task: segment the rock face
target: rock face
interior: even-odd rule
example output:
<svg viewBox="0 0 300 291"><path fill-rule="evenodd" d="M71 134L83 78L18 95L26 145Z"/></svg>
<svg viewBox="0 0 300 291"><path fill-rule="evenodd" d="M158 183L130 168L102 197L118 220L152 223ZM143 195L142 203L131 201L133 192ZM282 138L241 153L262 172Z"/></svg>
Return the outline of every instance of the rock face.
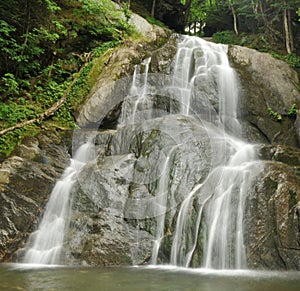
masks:
<svg viewBox="0 0 300 291"><path fill-rule="evenodd" d="M36 227L54 185L66 166L69 160L69 154L61 136L52 130L38 135L37 137L29 137L20 145L15 150L12 156L4 161L0 166L0 203L1 207L0 218L0 261L10 261L14 253L23 246L29 235Z"/></svg>
<svg viewBox="0 0 300 291"><path fill-rule="evenodd" d="M300 165L300 151L295 148L278 145L279 146L261 146L260 151L261 158L265 160L263 172L257 177L257 181L254 192L249 196L246 224L247 233L246 234L248 260L250 268L277 269L300 269Z"/></svg>
<svg viewBox="0 0 300 291"><path fill-rule="evenodd" d="M295 88L299 82L297 72L284 62L276 59L265 53L260 53L254 50L237 46L230 46L228 53L232 64L238 73L241 87L241 116L245 118L244 127L246 138L253 142L265 143L273 145L262 145L260 151L260 158L265 161L264 171L257 177L257 181L254 191L249 197L246 224L246 241L249 267L253 268L274 269L300 269L300 221L299 217L300 189L300 183L299 118L288 114L294 103L299 109L300 105L300 92ZM280 114L281 118L275 114Z"/></svg>
<svg viewBox="0 0 300 291"><path fill-rule="evenodd" d="M106 145L106 152L98 156L97 162L87 164L79 175L78 185L73 189L73 209L66 241L66 263L96 265L133 264L141 264L150 260L157 227L156 217L163 214L165 210L160 210L160 199L166 199L168 208L165 228L173 230L177 215L177 208L196 183L205 179L211 165L212 159L209 146L210 142L206 127L198 123L192 118L179 115L168 115L163 117L149 120L139 129L129 125L115 131L99 133L96 139L96 143L100 150ZM168 258L170 254L170 238L167 234L165 251L162 255ZM168 165L162 164L169 152L172 152L172 161ZM160 176L168 174L165 180L160 180ZM177 146L181 141L185 141L185 145ZM168 185L163 185L161 181L168 181ZM168 171L163 172L164 167L168 167ZM168 195L164 198L159 196Z"/></svg>
<svg viewBox="0 0 300 291"><path fill-rule="evenodd" d="M2 208L0 215L0 261L18 260L18 256L22 254L22 249L30 233L36 228L54 185L69 162L68 146L63 143L71 144L72 140L71 134L63 140L58 133L49 131L43 133L36 137L29 138L16 148L14 153L0 165L0 204ZM100 77L95 89L96 90L100 87L104 88L104 94L107 98L114 85L115 81L121 77L125 77L133 74L133 64L139 63L153 50L158 49L161 45L170 35L170 31L151 25L137 15L132 15L130 22L135 25L137 30L145 36L144 40L121 49L111 55L106 68ZM78 118L79 125L89 125L95 121L95 117L108 120L109 127L118 117L120 105L125 95L120 95L115 103L98 95L93 92L84 107L86 111ZM172 39L169 51L169 56L176 51L175 40ZM157 60L157 66L163 66L167 60ZM120 263L116 258L115 264ZM129 85L125 81L124 86ZM106 248L110 249L109 243ZM100 218L99 223L104 220Z"/></svg>
<svg viewBox="0 0 300 291"><path fill-rule="evenodd" d="M100 266L127 264L140 264L149 262L158 225L153 218L158 214L153 193L160 187L168 187L171 194L168 198L168 211L166 216L165 233L159 255L161 262L167 262L171 252L172 236L179 213L178 206L185 195L191 191L194 185L204 180L214 155L209 150L209 142L206 130L195 126L192 118L176 115L160 117L153 121L149 121L144 128L134 129L129 126L116 131L116 123L120 114L120 108L131 83L134 66L151 55L150 73L169 73L173 57L176 51L176 38L172 38L161 47L150 52L151 45L168 36L168 32L160 31L156 37L153 28L137 18L132 19L141 30L148 34L152 41L122 48L111 55L106 68L101 74L97 84L89 96L77 121L81 127L101 127L101 131L96 133L95 139L98 152L97 160L86 165L78 177L78 182L72 190L72 213L65 244L66 263ZM265 54L233 45L229 50L230 60L238 72L242 92L239 116L245 118L244 127L245 137L252 142L260 142L259 155L265 168L256 178L256 182L248 197L245 218L245 240L249 267L259 269L300 269L300 154L296 139L299 134L299 116L296 121L288 116L289 110L295 103L299 109L300 96L294 85L299 83L297 74L284 63ZM3 209L0 214L1 229L0 234L0 261L9 261L15 259L14 255L23 245L30 232L35 228L53 187L69 160L67 148L57 133L48 132L34 138L30 138L17 148L14 155L0 165L0 203ZM139 183L150 169L149 160L158 163L153 174L161 176L164 165L160 163L160 153L165 155L183 141L192 146L180 150L180 154L173 154L170 176L172 183L160 186L155 178L146 185ZM203 246L198 243L192 262L192 267L200 267L203 259ZM167 113L171 106L168 99L156 98L157 108ZM198 208L197 201L191 206L191 229L197 219ZM268 108L282 116L282 121L276 120L268 113ZM74 149L85 137L77 139L73 137ZM190 230L186 240L191 244L194 233ZM192 137L185 135L189 129L193 130ZM147 204L133 204L140 199ZM131 133L136 131L132 140Z"/></svg>
<svg viewBox="0 0 300 291"><path fill-rule="evenodd" d="M103 128L114 128L120 113L121 105L125 97L132 82L133 64L139 64L145 59L149 57L153 59L150 70L151 73L161 72L170 65L177 49L175 37L171 37L163 46L153 50L148 46L152 44L140 43L135 47L133 46L120 49L111 55L110 60L105 71L100 75L98 80L86 102L83 104L82 109L76 120L80 126L87 126L91 124L97 124ZM166 31L159 29L158 34L162 39L169 37Z"/></svg>
<svg viewBox="0 0 300 291"><path fill-rule="evenodd" d="M300 93L296 87L299 82L297 72L290 67L287 63L276 59L266 53L261 53L255 50L238 46L230 46L228 54L232 64L238 73L241 83L241 115L248 123L245 128L247 137L250 141L259 142L275 143L293 146L297 146L296 133L294 125L294 117L287 114L294 104L300 109Z"/></svg>
<svg viewBox="0 0 300 291"><path fill-rule="evenodd" d="M298 82L297 73L286 64L267 55L245 48L235 46L229 48L230 60L238 72L242 92L240 117L247 119L244 123L245 137L253 142L263 142L258 154L263 161L264 169L256 178L255 186L247 199L247 210L245 214L245 238L248 266L254 269L300 269L300 232L299 205L300 197L299 158L300 152L297 146L294 119L288 116L289 109L295 104L299 107L300 96L295 86ZM132 197L150 197L158 186L154 183L148 187L129 182L120 174L125 171L128 179L132 181L132 170L133 164L142 174L148 168L147 160L143 159L143 152L149 155L151 146L157 142L154 135L149 139L142 135L136 140L143 144L132 144L126 147L132 151L123 151L119 148L128 142L129 132L123 131L110 133L109 149L102 144L102 148L106 148L104 156L102 150L96 164L87 165L80 184L74 192L73 216L66 246L67 262L91 265L140 264L150 260L157 226L152 218L128 219L138 209L144 213L140 206L128 203ZM170 53L174 54L174 42L153 53L149 72L169 72L171 61ZM161 262L168 262L172 240L170 233L173 233L178 209L175 208L168 213L165 227L166 233L160 253ZM199 267L203 258L203 246L199 243L192 261L193 267ZM179 185L185 185L185 177L181 175L180 184L172 184L172 188L177 189L173 196L180 200L180 194L186 191ZM268 111L269 107L283 117L283 121L274 120ZM172 130L173 121L165 127L172 136L177 130ZM196 220L197 207L195 203L190 219ZM114 173L108 172L113 163ZM164 148L158 141L158 148ZM276 143L282 145L267 145L270 143ZM194 172L190 177L198 176ZM171 197L170 204L175 203ZM100 100L106 104L105 98ZM169 107L165 103L162 107ZM186 119L183 123L188 124Z"/></svg>

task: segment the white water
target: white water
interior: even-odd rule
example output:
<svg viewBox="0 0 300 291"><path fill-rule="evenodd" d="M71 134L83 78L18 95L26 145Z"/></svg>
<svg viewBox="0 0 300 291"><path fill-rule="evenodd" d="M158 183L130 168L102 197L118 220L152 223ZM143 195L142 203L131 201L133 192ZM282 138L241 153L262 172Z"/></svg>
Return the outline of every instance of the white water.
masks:
<svg viewBox="0 0 300 291"><path fill-rule="evenodd" d="M165 221L165 217L167 210L168 187L169 182L170 168L170 161L172 154L178 145L171 148L167 155L162 168L161 175L158 186L157 195L158 199L156 201L158 206L160 210L157 214L156 220L157 220L156 238L153 244L153 249L151 259L151 264L157 264L158 254L164 234Z"/></svg>
<svg viewBox="0 0 300 291"><path fill-rule="evenodd" d="M256 161L254 146L235 138L241 136L241 126L237 118L238 90L238 83L234 71L229 64L227 56L227 46L210 43L195 37L185 37L179 46L174 71L175 80L180 80L178 86L181 90L183 109L182 114L189 114L189 105L191 101L193 88L203 82L216 85L216 96L199 95L194 97L200 99L204 97L211 99L217 97L219 106L218 120L212 119L210 115L200 115L220 128L213 133L208 126L208 134L218 139L220 143L212 144L212 151L225 157L216 157L216 161L222 161L212 169L204 182L195 186L182 203L178 215L171 252L170 264L189 267L198 242L200 225L202 229L203 259L202 266L206 268L226 269L231 268L241 269L247 267L246 256L243 235L243 222L246 198L254 178L260 169L260 163ZM188 226L189 212L195 199L199 202L196 222L194 226L194 235L193 242L187 245L186 230ZM219 151L219 146L225 147L231 154L226 158L226 151ZM235 136L230 135L222 129L232 132ZM204 104L209 104L209 100L205 100ZM172 86L177 86L175 81Z"/></svg>
<svg viewBox="0 0 300 291"><path fill-rule="evenodd" d="M208 122L206 130L211 139L211 149L213 157L212 168L204 181L200 184L196 184L181 202L177 216L175 231L173 235L169 262L173 265L190 267L197 245L201 244L203 249L202 267L218 269L243 269L247 268L243 223L245 208L245 202L256 174L260 171L261 165L256 159L254 146L239 139L242 135L241 125L238 119L238 101L239 95L238 80L234 71L229 64L227 56L227 46L208 42L197 37L184 37L179 44L175 59L171 84L167 87L174 93L173 97L180 104L179 113L183 115L193 116L203 121ZM165 222L167 210L168 187L170 176L170 158L176 146L171 149L162 165L155 198L156 204L156 232L154 237L151 261L153 265L158 263L159 251L164 241ZM130 105L132 109L128 108L130 99L125 100L122 111L127 117L127 121L122 117L122 125L128 124L128 119L132 122L137 119L140 111L144 116L149 107L150 102L147 103L147 81L148 73L143 74L142 86L137 86L138 75L136 66L131 89L131 95L138 95L134 103ZM197 213L191 226L191 210L194 204L197 204ZM147 70L150 59L146 59L145 63ZM148 107L140 106L144 102ZM192 237L188 235L193 232Z"/></svg>
<svg viewBox="0 0 300 291"><path fill-rule="evenodd" d="M65 231L68 222L70 209L69 206L69 196L73 185L76 180L76 175L83 165L94 158L92 148L92 144L89 142L79 147L73 159L71 159L70 166L66 168L60 180L55 184L46 207L44 214L37 230L30 235L29 240L27 244L26 251L23 262L29 264L46 264L55 265L60 263L62 252Z"/></svg>
<svg viewBox="0 0 300 291"><path fill-rule="evenodd" d="M213 158L212 167L205 180L199 184L195 184L193 188L184 198L178 209L175 231L172 235L172 243L170 261L171 265L190 267L197 247L201 242L203 250L202 267L222 269L235 268L247 268L243 225L245 202L253 180L260 169L260 164L256 161L254 147L238 139L241 135L241 128L238 118L238 83L233 69L229 66L226 46L209 43L196 37L184 37L177 52L171 86L176 94L175 98L180 104L179 114L193 116L208 123L207 130L208 135L212 137L211 148ZM23 261L27 263L50 264L58 264L61 256L65 228L68 222L69 208L69 194L75 179L75 173L91 158L85 156L91 152L88 144L79 149L76 155L62 177L53 190L44 215L38 230L30 236L29 248ZM151 58L144 60L144 73L140 74L141 67L136 65L129 95L125 98L119 123L119 127L139 123L151 117L152 100L148 98L148 71ZM157 205L155 210L151 209L156 215L156 232L154 236L151 263L157 265L160 250L165 238L165 224L168 199L171 157L180 146L177 144L168 151L164 161L159 161L162 166L154 199ZM197 204L197 214L192 227L193 233L192 237L187 237L191 227L191 209ZM194 105L199 106L198 110L193 109Z"/></svg>
<svg viewBox="0 0 300 291"><path fill-rule="evenodd" d="M119 127L124 126L131 123L136 123L142 119L146 119L148 118L138 113L142 110L138 110L138 105L142 104L149 107L153 104L149 104L149 100L147 99L148 83L149 65L151 61L151 56L150 58L145 59L141 65L135 65L134 70L131 87L128 94L124 100L122 107L121 116L119 122ZM140 73L142 65L144 68L144 73L142 74ZM144 109L142 114L145 115L146 110Z"/></svg>

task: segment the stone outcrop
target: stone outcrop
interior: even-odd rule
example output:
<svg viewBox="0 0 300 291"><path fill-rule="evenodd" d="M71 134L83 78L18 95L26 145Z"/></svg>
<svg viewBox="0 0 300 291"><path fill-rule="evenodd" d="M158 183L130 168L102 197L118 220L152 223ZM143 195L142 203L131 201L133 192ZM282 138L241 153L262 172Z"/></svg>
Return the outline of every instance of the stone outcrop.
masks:
<svg viewBox="0 0 300 291"><path fill-rule="evenodd" d="M93 124L93 127L114 128L120 113L121 105L128 92L131 85L134 65L142 63L146 58L151 57L152 59L150 71L152 73L161 72L169 66L177 50L176 43L176 37L171 37L168 31L158 29L154 42L159 38L163 40L168 38L168 41L162 46L156 48L152 41L150 43L142 42L135 45L127 46L119 49L112 54L106 68L100 75L96 84L87 98L86 102L82 105L82 109L76 120L79 125L84 127ZM151 29L150 34L157 30Z"/></svg>
<svg viewBox="0 0 300 291"><path fill-rule="evenodd" d="M238 73L241 84L241 116L248 122L245 128L247 137L250 141L283 144L297 147L296 132L294 125L295 117L288 114L294 103L300 109L300 92L296 89L299 82L297 72L293 69L285 62L274 58L270 55L266 53L261 53L255 50L234 45L229 47L228 53L231 63Z"/></svg>
<svg viewBox="0 0 300 291"><path fill-rule="evenodd" d="M248 198L248 206L246 224L246 233L245 237L246 241L249 267L263 269L300 269L300 151L295 148L280 145L276 146L264 146L262 145L260 149L260 157L264 163L264 171L258 176L254 191Z"/></svg>
<svg viewBox="0 0 300 291"><path fill-rule="evenodd" d="M168 207L166 222L166 228L173 233L176 220L178 207L191 190L196 182L204 180L211 166L213 158L209 147L210 141L205 125L201 125L192 118L179 115L168 115L163 117L150 120L144 123L144 127L138 129L134 126L126 126L117 130L99 133L95 140L100 152L97 161L87 164L78 176L78 184L73 190L72 216L70 218L70 227L67 234L65 250L67 263L90 265L141 264L148 262L151 256L157 225L155 217L163 214L160 209L159 195L167 195ZM172 173L170 180L170 192L157 193L159 176L164 175L163 171L165 156L172 150L172 161L169 165L170 169L167 173ZM170 256L171 236L167 236L164 254L166 258ZM106 152L101 151L106 146ZM183 143L179 148L178 143ZM194 168L195 163L199 166Z"/></svg>
<svg viewBox="0 0 300 291"><path fill-rule="evenodd" d="M30 233L36 228L45 205L54 186L69 161L69 156L67 148L61 136L56 131L46 131L35 137L29 137L24 140L22 144L18 146L10 157L0 164L0 203L1 207L0 218L0 261L10 261L14 253L19 249L23 247Z"/></svg>
<svg viewBox="0 0 300 291"><path fill-rule="evenodd" d="M288 114L294 103L300 109L300 93L297 89L299 82L297 72L286 63L271 56L248 48L237 46L230 46L228 52L230 60L239 75L241 91L241 116L245 119L244 126L245 136L251 141L270 145L262 145L260 149L260 157L264 162L264 170L258 177L253 193L249 197L246 224L247 233L245 237L247 248L249 268L276 269L300 269L300 166L299 117Z"/></svg>

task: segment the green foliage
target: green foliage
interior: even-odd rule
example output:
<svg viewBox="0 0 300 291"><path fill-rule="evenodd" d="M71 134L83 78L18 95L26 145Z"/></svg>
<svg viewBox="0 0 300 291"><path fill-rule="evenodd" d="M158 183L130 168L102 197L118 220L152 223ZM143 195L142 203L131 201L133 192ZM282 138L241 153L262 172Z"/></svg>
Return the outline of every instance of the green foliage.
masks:
<svg viewBox="0 0 300 291"><path fill-rule="evenodd" d="M295 118L296 117L298 113L298 109L296 104L293 104L291 108L288 112L288 116L291 117Z"/></svg>
<svg viewBox="0 0 300 291"><path fill-rule="evenodd" d="M0 111L0 120L10 126L12 126L21 121L22 121L35 117L35 108L27 104L18 104L12 101L11 101L6 104L2 103L1 102ZM24 101L25 100L20 101L23 103Z"/></svg>
<svg viewBox="0 0 300 291"><path fill-rule="evenodd" d="M11 132L9 132L3 136L0 136L0 153L5 155L6 156L10 155L13 150L17 144L18 145L20 143L22 134L23 134L23 130L21 129L16 129L15 131Z"/></svg>
<svg viewBox="0 0 300 291"><path fill-rule="evenodd" d="M260 50L267 51L274 50L283 54L282 51L287 51L286 44L289 38L296 48L291 47L292 52L299 52L300 23L295 21L300 17L295 17L296 13L300 14L300 0L287 0L283 1L267 0L200 0L192 0L190 11L187 23L188 25L195 22L205 24L204 33L205 36L212 36L214 33L236 29L239 35L243 33L250 34L255 34L260 38L264 38L265 41L258 41L253 38L253 43L247 42L241 42L242 45L247 45ZM224 38L226 43L237 43L227 36L217 36L218 40ZM284 16L287 21L288 26L285 26ZM195 32L192 29L191 33ZM236 25L234 28L234 22Z"/></svg>
<svg viewBox="0 0 300 291"><path fill-rule="evenodd" d="M14 75L10 73L6 73L2 78L2 80L4 83L4 88L1 88L0 86L0 92L5 92L8 96L12 96L20 94L19 93L19 85L17 81L16 80Z"/></svg>
<svg viewBox="0 0 300 291"><path fill-rule="evenodd" d="M50 0L40 0L40 2L44 2L45 3L48 10L53 11L60 11L61 9L54 1Z"/></svg>
<svg viewBox="0 0 300 291"><path fill-rule="evenodd" d="M164 23L163 23L157 19L150 16L146 16L145 18L150 24L159 26L164 27L166 27Z"/></svg>
<svg viewBox="0 0 300 291"><path fill-rule="evenodd" d="M239 40L236 35L235 35L233 31L221 31L223 32L218 32L214 33L212 37L214 41L218 43L229 44L239 44Z"/></svg>
<svg viewBox="0 0 300 291"><path fill-rule="evenodd" d="M113 48L121 44L124 37L133 33L133 28L126 22L130 16L130 10L125 5L120 11L111 0L96 1L92 0L62 0L58 1L50 0L28 0L30 5L25 6L22 0L13 0L9 2L5 1L0 3L0 9L7 12L0 21L0 92L1 96L0 111L0 130L13 126L17 123L35 118L53 106L68 90L73 78L78 77L78 72L85 61L84 57L85 53L90 53L91 59L73 86L64 105L50 118L59 128L75 128L73 114L90 90L97 78L97 69L94 65L108 49ZM13 149L21 140L24 135L37 133L38 126L33 125L29 127L21 128L0 136L0 154L9 155Z"/></svg>
<svg viewBox="0 0 300 291"><path fill-rule="evenodd" d="M101 55L107 50L111 48L113 48L121 44L121 41L117 40L115 41L109 41L104 43L97 47L93 49L93 56L95 57L99 57Z"/></svg>
<svg viewBox="0 0 300 291"><path fill-rule="evenodd" d="M286 61L288 63L293 67L296 68L300 68L300 57L293 53L291 54L284 55L284 56L278 53L271 51L270 54L275 58Z"/></svg>
<svg viewBox="0 0 300 291"><path fill-rule="evenodd" d="M277 112L275 111L273 111L273 109L269 107L268 110L268 112L271 117L277 121L281 122L283 120L283 116ZM296 117L298 113L298 109L296 104L293 104L291 108L289 110L287 114L287 116L291 118L295 118Z"/></svg>
<svg viewBox="0 0 300 291"><path fill-rule="evenodd" d="M122 10L127 22L128 22L132 14L129 8L129 4L127 3L123 3L122 8Z"/></svg>
<svg viewBox="0 0 300 291"><path fill-rule="evenodd" d="M296 68L300 68L300 57L293 53L291 54L285 55L283 59L288 62L291 66Z"/></svg>
<svg viewBox="0 0 300 291"><path fill-rule="evenodd" d="M282 120L282 115L277 112L273 111L272 108L269 107L268 110L268 112L271 117L277 121L281 122Z"/></svg>

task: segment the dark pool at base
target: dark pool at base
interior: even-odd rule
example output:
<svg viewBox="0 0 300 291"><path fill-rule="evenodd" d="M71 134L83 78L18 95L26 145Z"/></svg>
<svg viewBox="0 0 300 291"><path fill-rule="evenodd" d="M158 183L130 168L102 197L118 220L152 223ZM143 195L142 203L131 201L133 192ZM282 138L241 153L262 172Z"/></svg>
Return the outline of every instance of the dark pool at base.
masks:
<svg viewBox="0 0 300 291"><path fill-rule="evenodd" d="M160 267L127 267L101 268L63 267L59 266L55 267L47 268L39 266L26 266L19 264L2 264L0 267L0 290L49 290L53 291L60 290L88 291L101 290L186 290L213 291L224 291L247 290L263 291L267 290L276 291L285 291L300 290L300 272L242 271L235 271L231 270L221 271L217 271L201 269L185 269L166 266Z"/></svg>

